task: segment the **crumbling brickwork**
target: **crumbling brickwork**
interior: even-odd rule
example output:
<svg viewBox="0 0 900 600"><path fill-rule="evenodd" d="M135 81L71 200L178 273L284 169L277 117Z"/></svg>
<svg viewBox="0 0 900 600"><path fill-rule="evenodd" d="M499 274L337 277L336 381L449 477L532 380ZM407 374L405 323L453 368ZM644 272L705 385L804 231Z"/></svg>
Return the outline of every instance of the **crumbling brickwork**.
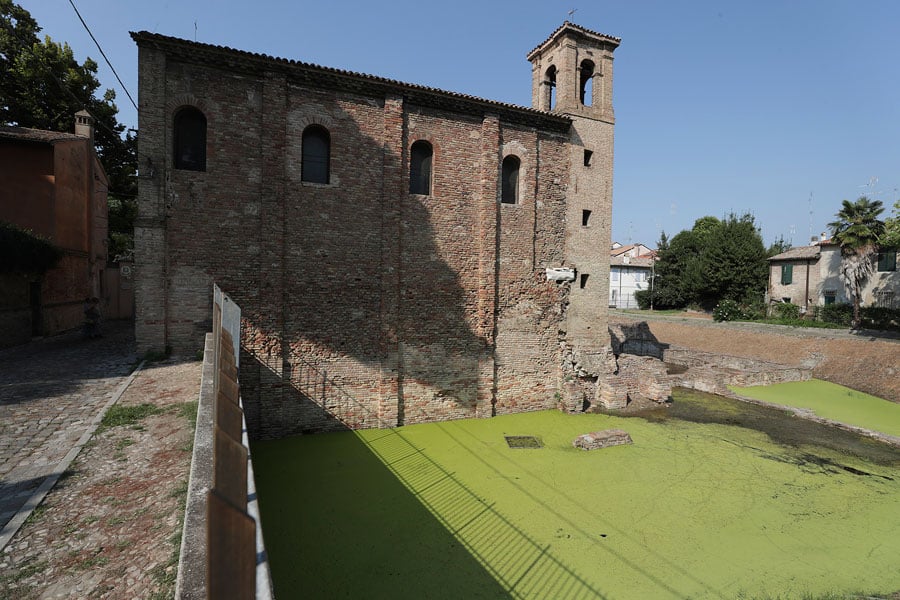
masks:
<svg viewBox="0 0 900 600"><path fill-rule="evenodd" d="M264 438L343 427L377 427L556 407L563 374L560 335L568 334L584 356L607 352L605 271L611 207L612 135L611 109L591 112L571 116L561 105L558 114L142 32L133 35L140 49L140 214L136 225L137 335L140 349L168 347L189 351L200 347L209 323L213 281L243 307L241 376L248 424L254 437ZM174 168L175 116L185 107L199 110L207 122L204 170ZM303 180L303 134L311 126L327 132L330 142L327 184ZM426 141L433 151L429 194L410 194L410 151L416 141ZM566 24L549 39L575 38L610 57L619 40ZM520 159L516 203L501 203L501 163L510 154ZM583 267L592 272L590 286L546 280L546 267ZM583 166L582 154L592 128L603 130L596 168ZM577 178L601 177L605 185L574 193ZM579 219L585 205L597 216L591 232ZM590 252L585 239L600 241Z"/></svg>

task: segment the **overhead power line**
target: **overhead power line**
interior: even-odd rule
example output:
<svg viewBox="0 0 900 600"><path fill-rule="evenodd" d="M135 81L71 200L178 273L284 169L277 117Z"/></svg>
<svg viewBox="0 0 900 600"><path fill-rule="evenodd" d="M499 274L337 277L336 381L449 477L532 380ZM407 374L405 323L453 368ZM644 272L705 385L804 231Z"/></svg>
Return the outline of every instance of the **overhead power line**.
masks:
<svg viewBox="0 0 900 600"><path fill-rule="evenodd" d="M74 3L74 0L69 0L69 2L82 24L97 47L99 51L116 78L123 90L134 107L137 112L138 109L137 105L130 93L103 50L99 43L82 17Z"/></svg>

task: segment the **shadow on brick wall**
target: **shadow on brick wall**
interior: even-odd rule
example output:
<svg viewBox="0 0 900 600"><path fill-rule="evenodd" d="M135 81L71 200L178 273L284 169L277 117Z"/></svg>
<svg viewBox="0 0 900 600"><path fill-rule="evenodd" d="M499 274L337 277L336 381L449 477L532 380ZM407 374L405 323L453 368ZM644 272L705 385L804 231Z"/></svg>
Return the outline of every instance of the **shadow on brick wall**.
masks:
<svg viewBox="0 0 900 600"><path fill-rule="evenodd" d="M247 257L237 255L229 262L238 268L215 279L243 308L242 344L247 353L240 365L249 429L255 439L332 429L342 424L377 426L372 415L389 426L417 421L475 416L484 361L493 355L492 342L475 330L490 331L492 315L480 315L480 264L496 264L496 247L489 261L480 256L477 239L484 206L478 196L479 178L454 175L449 151L442 164L440 145L473 144L466 139L435 142L436 170L432 195L409 195L407 158L384 150L388 147L409 147L411 139L377 140L356 126L359 116L326 101L318 110L327 113L333 142L331 184L311 185L299 181L299 169L285 169L284 192L260 199L260 227L246 245L259 248L258 272L247 273ZM286 116L286 162L300 145L301 127ZM325 386L307 385L308 378L328 380ZM352 147L353 161L339 158Z"/></svg>

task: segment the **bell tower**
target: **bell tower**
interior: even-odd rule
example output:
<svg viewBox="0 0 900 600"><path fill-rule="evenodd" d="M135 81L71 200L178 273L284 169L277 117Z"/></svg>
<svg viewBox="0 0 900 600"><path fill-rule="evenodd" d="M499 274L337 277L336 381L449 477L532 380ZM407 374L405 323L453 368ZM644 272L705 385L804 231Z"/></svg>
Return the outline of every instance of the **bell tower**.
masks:
<svg viewBox="0 0 900 600"><path fill-rule="evenodd" d="M562 114L571 118L566 219L565 259L568 266L576 268L576 279L572 283L567 319L567 340L575 362L580 369L593 376L608 374L611 355L608 324L609 284L609 255L611 231L614 114L612 101L613 54L621 39L586 29L566 21L549 38L528 54L527 58L532 64L532 108Z"/></svg>

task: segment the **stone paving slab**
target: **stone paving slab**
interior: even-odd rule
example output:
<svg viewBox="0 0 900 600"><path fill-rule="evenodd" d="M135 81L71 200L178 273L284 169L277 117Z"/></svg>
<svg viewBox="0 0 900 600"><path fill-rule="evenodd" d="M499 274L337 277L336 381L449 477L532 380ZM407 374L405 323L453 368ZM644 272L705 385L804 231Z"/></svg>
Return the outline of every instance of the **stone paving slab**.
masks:
<svg viewBox="0 0 900 600"><path fill-rule="evenodd" d="M0 350L0 533L1 538L9 522L48 477L61 475L54 472L56 465L68 454L91 427L96 416L109 402L137 364L131 322L112 322L105 325L103 338L86 340L76 331L14 347Z"/></svg>

